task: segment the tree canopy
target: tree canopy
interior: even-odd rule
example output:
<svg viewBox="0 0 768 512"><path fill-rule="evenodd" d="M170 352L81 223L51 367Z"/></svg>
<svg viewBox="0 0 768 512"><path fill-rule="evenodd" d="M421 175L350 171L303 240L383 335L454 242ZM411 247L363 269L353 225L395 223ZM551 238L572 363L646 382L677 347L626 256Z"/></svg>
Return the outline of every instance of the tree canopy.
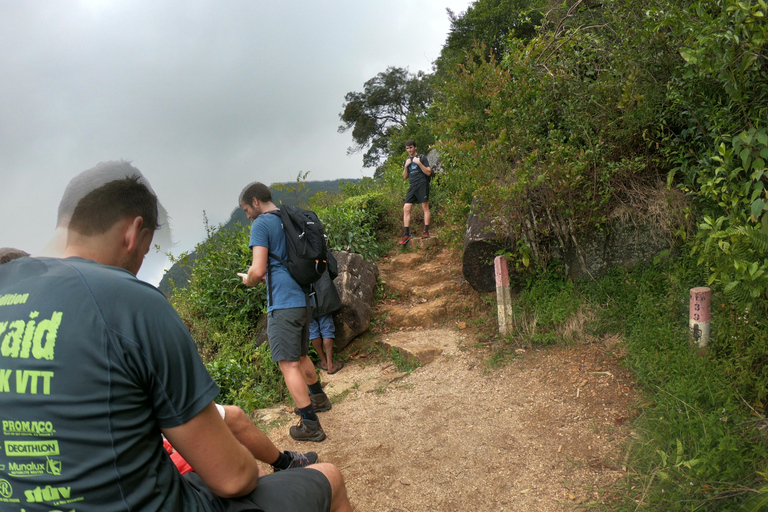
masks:
<svg viewBox="0 0 768 512"><path fill-rule="evenodd" d="M410 73L406 68L391 67L365 82L363 92L347 92L340 118L343 124L339 127L338 132L343 133L351 129L354 145L348 149L349 154L368 148L364 156L364 167L376 167L384 157L389 156L390 146L398 145L394 141L411 123L415 124L417 119L424 116L432 100L432 89L428 75L421 71L415 74Z"/></svg>

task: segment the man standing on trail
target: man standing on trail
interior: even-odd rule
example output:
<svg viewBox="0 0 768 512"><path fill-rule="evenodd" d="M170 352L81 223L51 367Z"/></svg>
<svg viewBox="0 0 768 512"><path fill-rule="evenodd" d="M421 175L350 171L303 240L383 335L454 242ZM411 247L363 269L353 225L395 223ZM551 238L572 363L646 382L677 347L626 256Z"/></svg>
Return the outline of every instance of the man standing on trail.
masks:
<svg viewBox="0 0 768 512"><path fill-rule="evenodd" d="M288 389L297 407L297 412L301 417L299 425L290 427L289 433L294 440L320 442L326 437L316 413L331 410L331 404L322 387L313 363L308 356L309 344L309 322L306 293L292 277L287 267L272 255L287 261L286 237L278 209L272 201L271 191L262 183L254 182L244 187L239 199L240 206L252 222L249 246L253 254L252 263L246 274L241 275L245 286L254 286L265 281L270 291L268 295L268 319L267 332L272 360L278 363Z"/></svg>
<svg viewBox="0 0 768 512"><path fill-rule="evenodd" d="M404 214L404 233L399 245L406 245L412 238L410 231L411 211L414 203L420 203L424 214L424 228L422 237L429 238L429 226L431 219L431 215L428 202L432 172L426 156L422 154L417 154L417 148L414 140L408 140L404 145L409 156L405 161L403 173L403 179L409 179L410 184L406 196L403 210Z"/></svg>

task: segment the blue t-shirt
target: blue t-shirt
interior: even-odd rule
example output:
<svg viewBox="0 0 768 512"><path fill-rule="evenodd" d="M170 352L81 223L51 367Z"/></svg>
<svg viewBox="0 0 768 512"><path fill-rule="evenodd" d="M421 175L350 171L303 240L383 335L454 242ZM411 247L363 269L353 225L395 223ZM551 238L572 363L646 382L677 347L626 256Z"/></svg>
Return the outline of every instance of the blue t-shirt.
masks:
<svg viewBox="0 0 768 512"><path fill-rule="evenodd" d="M154 511L165 510L210 511L213 507L181 477L162 445L160 428L176 427L189 421L218 396L219 389L206 371L188 331L166 298L155 288L137 279L130 272L81 259L23 258L0 266L0 423L3 432L0 453L0 510Z"/></svg>
<svg viewBox="0 0 768 512"><path fill-rule="evenodd" d="M268 311L301 307L306 307L306 296L300 285L293 278L285 265L270 256L268 260L269 270L267 274L267 287L271 286L273 303L269 301L269 293L267 293L268 301ZM266 247L269 252L284 260L288 259L287 254L285 235L280 215L266 213L258 216L252 223L249 246L253 248L255 246Z"/></svg>

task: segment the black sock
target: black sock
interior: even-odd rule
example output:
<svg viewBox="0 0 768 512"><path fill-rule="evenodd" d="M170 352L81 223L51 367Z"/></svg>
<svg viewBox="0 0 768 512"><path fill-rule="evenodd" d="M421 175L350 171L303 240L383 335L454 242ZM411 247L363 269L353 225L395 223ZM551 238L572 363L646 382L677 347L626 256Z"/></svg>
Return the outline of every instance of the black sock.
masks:
<svg viewBox="0 0 768 512"><path fill-rule="evenodd" d="M426 225L425 223L424 228L424 232L429 233L429 225Z"/></svg>
<svg viewBox="0 0 768 512"><path fill-rule="evenodd" d="M312 421L319 421L318 417L314 410L313 406L311 403L306 407L298 409L301 414L301 418Z"/></svg>
<svg viewBox="0 0 768 512"><path fill-rule="evenodd" d="M404 227L404 236L409 236L410 232L409 227Z"/></svg>
<svg viewBox="0 0 768 512"><path fill-rule="evenodd" d="M320 394L324 392L320 381L318 378L318 381L314 384L308 385L310 395L319 394Z"/></svg>
<svg viewBox="0 0 768 512"><path fill-rule="evenodd" d="M278 468L283 470L288 468L293 458L286 452L280 452L278 457L276 461L271 464L273 467Z"/></svg>

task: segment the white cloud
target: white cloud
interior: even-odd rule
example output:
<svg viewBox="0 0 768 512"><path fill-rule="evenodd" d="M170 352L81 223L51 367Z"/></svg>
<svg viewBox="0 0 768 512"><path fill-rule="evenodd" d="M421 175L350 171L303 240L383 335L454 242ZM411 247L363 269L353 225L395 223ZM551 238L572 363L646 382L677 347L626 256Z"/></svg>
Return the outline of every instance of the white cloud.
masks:
<svg viewBox="0 0 768 512"><path fill-rule="evenodd" d="M288 3L242 0L224 2L188 1L61 2L57 0L22 2L0 0L0 105L0 216L5 220L0 246L12 246L35 252L44 246L53 231L57 202L70 177L105 160L128 159L148 177L172 217L178 251L190 249L204 237L202 210L215 223L226 221L244 184L257 179L268 183L294 180L299 171L310 171L309 179L357 178L367 174L360 155L346 156L352 137L336 133L344 95L390 65L429 71L445 40L449 26L446 7L460 13L470 2L455 0L410 2L393 0L319 2L303 0Z"/></svg>

